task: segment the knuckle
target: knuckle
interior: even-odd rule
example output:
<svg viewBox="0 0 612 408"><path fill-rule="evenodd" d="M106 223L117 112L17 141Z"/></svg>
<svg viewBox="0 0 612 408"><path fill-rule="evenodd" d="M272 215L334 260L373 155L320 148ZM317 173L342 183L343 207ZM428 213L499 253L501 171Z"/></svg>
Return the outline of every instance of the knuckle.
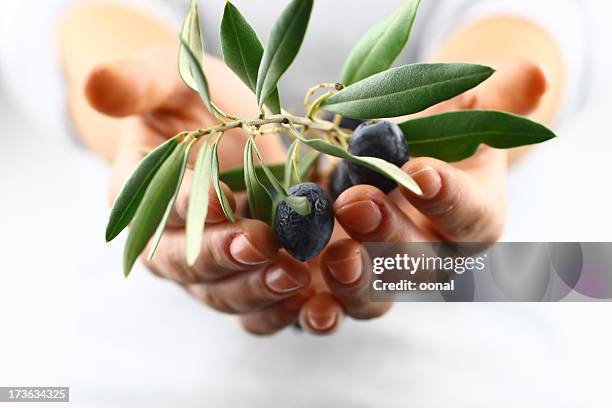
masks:
<svg viewBox="0 0 612 408"><path fill-rule="evenodd" d="M232 314L236 313L235 309L230 306L228 302L225 301L224 297L218 295L215 291L210 289L210 286L206 285L194 285L189 288L190 293L198 300L202 303L215 310L222 313Z"/></svg>
<svg viewBox="0 0 612 408"><path fill-rule="evenodd" d="M445 218L453 216L459 207L463 199L463 189L458 187L451 182L448 182L443 194L441 194L438 200L431 207L429 213L434 216Z"/></svg>
<svg viewBox="0 0 612 408"><path fill-rule="evenodd" d="M267 288L264 282L263 273L256 273L258 274L253 274L246 280L244 293L248 293L250 295L245 300L245 307L251 309L255 309L263 307L273 301L274 296Z"/></svg>
<svg viewBox="0 0 612 408"><path fill-rule="evenodd" d="M455 238L465 241L469 240L479 242L495 242L499 240L503 232L505 222L504 217L499 215L486 204L482 204L475 207L468 216L463 218L456 227L453 234Z"/></svg>
<svg viewBox="0 0 612 408"><path fill-rule="evenodd" d="M227 252L230 250L226 247L229 245L226 238L218 235L211 232L211 233L205 233L201 253L194 266L195 270L199 271L202 275L206 275L208 280L213 280L222 277L228 269L232 269L235 268L229 259Z"/></svg>
<svg viewBox="0 0 612 408"><path fill-rule="evenodd" d="M168 265L168 278L169 278L183 284L193 284L198 282L199 280L194 272L192 268L187 267L184 258L184 252L176 245L171 245L166 249L167 253L166 253Z"/></svg>

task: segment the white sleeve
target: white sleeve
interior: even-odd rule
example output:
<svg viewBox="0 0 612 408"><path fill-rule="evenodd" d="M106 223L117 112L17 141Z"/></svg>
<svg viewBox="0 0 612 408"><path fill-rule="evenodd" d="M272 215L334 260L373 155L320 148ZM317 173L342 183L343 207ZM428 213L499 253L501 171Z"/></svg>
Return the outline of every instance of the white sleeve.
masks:
<svg viewBox="0 0 612 408"><path fill-rule="evenodd" d="M0 78L2 86L9 96L40 129L66 130L69 121L66 109L65 86L57 52L56 36L58 20L67 7L84 0L47 0L36 2L17 0L0 0ZM181 10L180 3L169 0L123 0L119 3L137 6L172 24L176 23ZM59 132L47 132L52 135Z"/></svg>
<svg viewBox="0 0 612 408"><path fill-rule="evenodd" d="M589 50L591 31L589 13L589 0L439 0L432 9L422 36L427 41L421 57L427 58L438 49L452 32L479 19L495 16L511 16L520 17L532 21L549 33L557 43L565 61L567 84L563 107L559 117L563 118L567 112L579 108L589 96L589 91L594 87L593 78L587 77L585 68L590 57ZM498 47L504 47L501 41Z"/></svg>

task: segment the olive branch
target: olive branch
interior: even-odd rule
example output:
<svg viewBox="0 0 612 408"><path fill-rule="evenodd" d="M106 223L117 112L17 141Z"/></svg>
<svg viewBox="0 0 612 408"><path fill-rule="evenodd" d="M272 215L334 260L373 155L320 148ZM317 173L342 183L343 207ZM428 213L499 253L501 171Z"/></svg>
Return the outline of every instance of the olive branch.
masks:
<svg viewBox="0 0 612 408"><path fill-rule="evenodd" d="M128 180L113 205L106 231L107 243L112 240L131 224L124 251L123 271L128 275L138 257L150 242L149 258L153 257L175 202L193 148L199 145L186 220L187 263L192 266L199 257L211 185L229 222L237 220L219 183L224 182L234 191L246 191L252 217L273 225L276 210L281 202L296 217L311 217L313 202L305 195L293 195L289 188L306 181L320 154L334 157L379 173L417 194L422 194L418 184L397 166L380 158L354 155L348 149L352 130L341 128L343 117L361 120L398 117L420 112L434 105L459 95L488 79L495 72L491 67L471 64L415 64L391 67L408 42L420 0L404 0L397 10L369 30L358 42L348 57L338 82L319 84L306 91L304 102L306 116L292 115L282 109L278 83L297 55L306 33L314 0L291 0L274 24L265 49L247 20L231 2L227 1L220 29L222 50L225 63L255 94L261 113L257 118L241 118L225 112L212 101L203 67L204 46L197 3L192 0L180 34L179 71L184 82L199 94L206 108L217 121L214 126L180 133L147 154ZM462 160L474 154L481 143L496 148L509 148L543 142L556 136L551 130L526 118L495 111L458 111L405 121L399 125L412 156L428 156L451 162ZM243 167L220 173L218 148L229 129L243 129L247 135ZM265 165L255 142L257 138L288 133L294 140L288 151L286 164ZM334 114L333 120L323 119L321 112Z"/></svg>

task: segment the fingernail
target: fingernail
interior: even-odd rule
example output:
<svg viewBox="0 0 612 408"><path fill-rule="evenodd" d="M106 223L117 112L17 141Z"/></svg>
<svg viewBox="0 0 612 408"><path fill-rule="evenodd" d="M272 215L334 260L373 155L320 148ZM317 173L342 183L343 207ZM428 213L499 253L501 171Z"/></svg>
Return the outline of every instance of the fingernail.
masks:
<svg viewBox="0 0 612 408"><path fill-rule="evenodd" d="M336 215L341 219L345 227L357 233L366 234L373 232L381 225L383 217L379 207L374 202L367 200L369 201L360 201L345 205L338 210Z"/></svg>
<svg viewBox="0 0 612 408"><path fill-rule="evenodd" d="M291 275L279 266L274 266L265 271L265 282L269 289L279 294L284 294L296 291L304 287L306 283Z"/></svg>
<svg viewBox="0 0 612 408"><path fill-rule="evenodd" d="M414 179L422 190L423 194L420 198L427 199L431 199L435 197L440 191L442 186L442 182L440 176L437 171L433 168L428 166L415 171L408 171L409 175Z"/></svg>
<svg viewBox="0 0 612 408"><path fill-rule="evenodd" d="M307 314L307 319L309 323L315 330L322 331L328 330L332 328L336 322L337 318L337 315L334 311L330 314L317 314L310 311Z"/></svg>
<svg viewBox="0 0 612 408"><path fill-rule="evenodd" d="M230 253L237 262L244 265L259 265L268 262L268 260L258 249L254 247L244 233L235 237L232 241L229 248Z"/></svg>
<svg viewBox="0 0 612 408"><path fill-rule="evenodd" d="M362 266L361 253L356 250L354 254L346 258L339 260L327 261L326 264L332 277L338 282L344 285L350 285L355 283L361 278L362 272Z"/></svg>

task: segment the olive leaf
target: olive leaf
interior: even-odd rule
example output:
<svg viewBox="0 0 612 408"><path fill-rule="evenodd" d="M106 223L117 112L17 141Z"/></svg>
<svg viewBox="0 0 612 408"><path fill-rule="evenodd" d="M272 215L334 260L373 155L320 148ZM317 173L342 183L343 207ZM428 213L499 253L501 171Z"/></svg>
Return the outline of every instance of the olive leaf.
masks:
<svg viewBox="0 0 612 408"><path fill-rule="evenodd" d="M174 193L171 198L166 207L166 209L161 222L160 222L151 242L148 257L149 262L153 258L166 227L168 221L177 199L188 163L190 150L193 144L194 143L189 143L186 148L183 159L182 166L176 187Z"/></svg>
<svg viewBox="0 0 612 408"><path fill-rule="evenodd" d="M254 92L256 91L258 72L264 51L263 47L254 30L245 18L231 2L227 2L225 8L221 24L221 30L220 34L222 50L225 64ZM281 109L279 95L276 87L266 101L266 105L273 114L281 114Z"/></svg>
<svg viewBox="0 0 612 408"><path fill-rule="evenodd" d="M300 179L305 180L308 176L309 173L316 161L320 155L320 152L313 150L305 155L301 160L299 168L300 172Z"/></svg>
<svg viewBox="0 0 612 408"><path fill-rule="evenodd" d="M218 145L218 140L213 146L212 151L211 176L213 183L214 188L220 203L223 211L227 219L231 222L235 222L236 218L229 201L224 191L220 186L219 173Z"/></svg>
<svg viewBox="0 0 612 408"><path fill-rule="evenodd" d="M268 180L268 184L272 186L279 196L283 197L287 196L286 190L273 173L269 169L265 164L260 153L258 148L252 138L251 143L253 149L254 149L260 163L265 176Z"/></svg>
<svg viewBox="0 0 612 408"><path fill-rule="evenodd" d="M272 220L273 201L271 196L267 189L260 181L254 167L252 153L252 147L253 143L251 139L248 139L245 146L244 155L244 182L251 213L255 218L270 224Z"/></svg>
<svg viewBox="0 0 612 408"><path fill-rule="evenodd" d="M284 187L288 189L290 187L295 184L300 183L301 179L299 169L298 169L296 160L294 160L294 157L299 144L299 139L295 139L288 149L287 155L287 159L285 164L284 173Z"/></svg>
<svg viewBox="0 0 612 408"><path fill-rule="evenodd" d="M265 49L259 69L257 78L256 95L260 108L277 86L279 80L284 73L289 67L295 58L302 44L307 28L313 4L313 0L292 0L275 23L272 29L269 40Z"/></svg>
<svg viewBox="0 0 612 408"><path fill-rule="evenodd" d="M225 171L219 174L219 179L225 183L232 191L237 192L245 191L246 187L245 184L244 171L244 167L237 167ZM311 151L303 157L300 163L300 178L303 180L307 178L308 174L320 153L316 151ZM284 177L285 171L285 164L270 164L272 165L267 165L268 169L276 178L280 179ZM265 173L261 166L255 166L254 168L259 179L265 178Z"/></svg>
<svg viewBox="0 0 612 408"><path fill-rule="evenodd" d="M182 27L180 37L182 43L186 44L186 48L182 46L179 51L179 72L184 82L195 91L199 91L196 80L192 71L193 69L188 50L192 50L193 56L201 65L203 56L203 43L197 1L191 0L189 10Z"/></svg>
<svg viewBox="0 0 612 408"><path fill-rule="evenodd" d="M351 52L347 60L341 76L341 83L347 86L389 68L399 55L405 46L409 38L419 5L420 0L405 0L401 7L382 21L372 27L359 41Z"/></svg>
<svg viewBox="0 0 612 408"><path fill-rule="evenodd" d="M193 266L200 253L205 222L208 210L209 195L212 157L212 150L208 138L200 148L194 168L186 219L186 261L189 266Z"/></svg>
<svg viewBox="0 0 612 408"><path fill-rule="evenodd" d="M220 173L219 176L220 181L224 182L232 191L237 192L246 191L244 167L236 167ZM272 164L267 166L269 171L273 173L278 178L282 178L284 175L285 164ZM265 174L263 168L260 166L254 166L255 173L259 179L265 178Z"/></svg>
<svg viewBox="0 0 612 408"><path fill-rule="evenodd" d="M407 189L418 195L422 195L422 190L413 178L398 167L393 164L381 159L373 157L355 156L342 148L327 141L322 139L306 139L291 125L292 133L304 143L313 149L324 154L340 158L363 166L377 172L390 178Z"/></svg>
<svg viewBox="0 0 612 408"><path fill-rule="evenodd" d="M285 188L268 168L265 164L259 151L255 143L253 141L252 145L261 164L261 166L269 184L273 187L277 194L275 198L278 201L285 201L297 214L304 216L310 214L311 208L307 197L299 196L289 196Z"/></svg>
<svg viewBox="0 0 612 408"><path fill-rule="evenodd" d="M110 242L124 230L132 220L142 200L146 190L157 171L160 167L173 151L177 145L177 136L165 142L150 153L143 159L124 185L121 191L117 197L112 207L106 230L106 242Z"/></svg>
<svg viewBox="0 0 612 408"><path fill-rule="evenodd" d="M149 185L135 214L124 249L123 266L124 276L128 276L137 258L142 252L160 224L166 212L167 207L175 193L180 182L186 164L185 157L186 145L182 142L163 163L155 174Z"/></svg>
<svg viewBox="0 0 612 408"><path fill-rule="evenodd" d="M181 39L181 49L185 51L189 62L193 79L195 83L195 88L207 108L211 113L216 114L218 111L211 102L210 93L208 83L200 62L198 61L196 56L185 41Z"/></svg>
<svg viewBox="0 0 612 408"><path fill-rule="evenodd" d="M416 113L434 105L457 96L481 83L493 74L493 69L485 66L469 64L412 64L390 69L369 77L347 87L324 101L321 107L327 111L357 119L369 119L401 116Z"/></svg>
<svg viewBox="0 0 612 408"><path fill-rule="evenodd" d="M502 112L492 111L461 111L445 113L404 122L399 125L406 137L411 154L415 156L427 156L450 162L460 161L473 155L480 144L485 144L495 148L511 148L526 145L540 143L556 137L550 129L526 118Z"/></svg>

